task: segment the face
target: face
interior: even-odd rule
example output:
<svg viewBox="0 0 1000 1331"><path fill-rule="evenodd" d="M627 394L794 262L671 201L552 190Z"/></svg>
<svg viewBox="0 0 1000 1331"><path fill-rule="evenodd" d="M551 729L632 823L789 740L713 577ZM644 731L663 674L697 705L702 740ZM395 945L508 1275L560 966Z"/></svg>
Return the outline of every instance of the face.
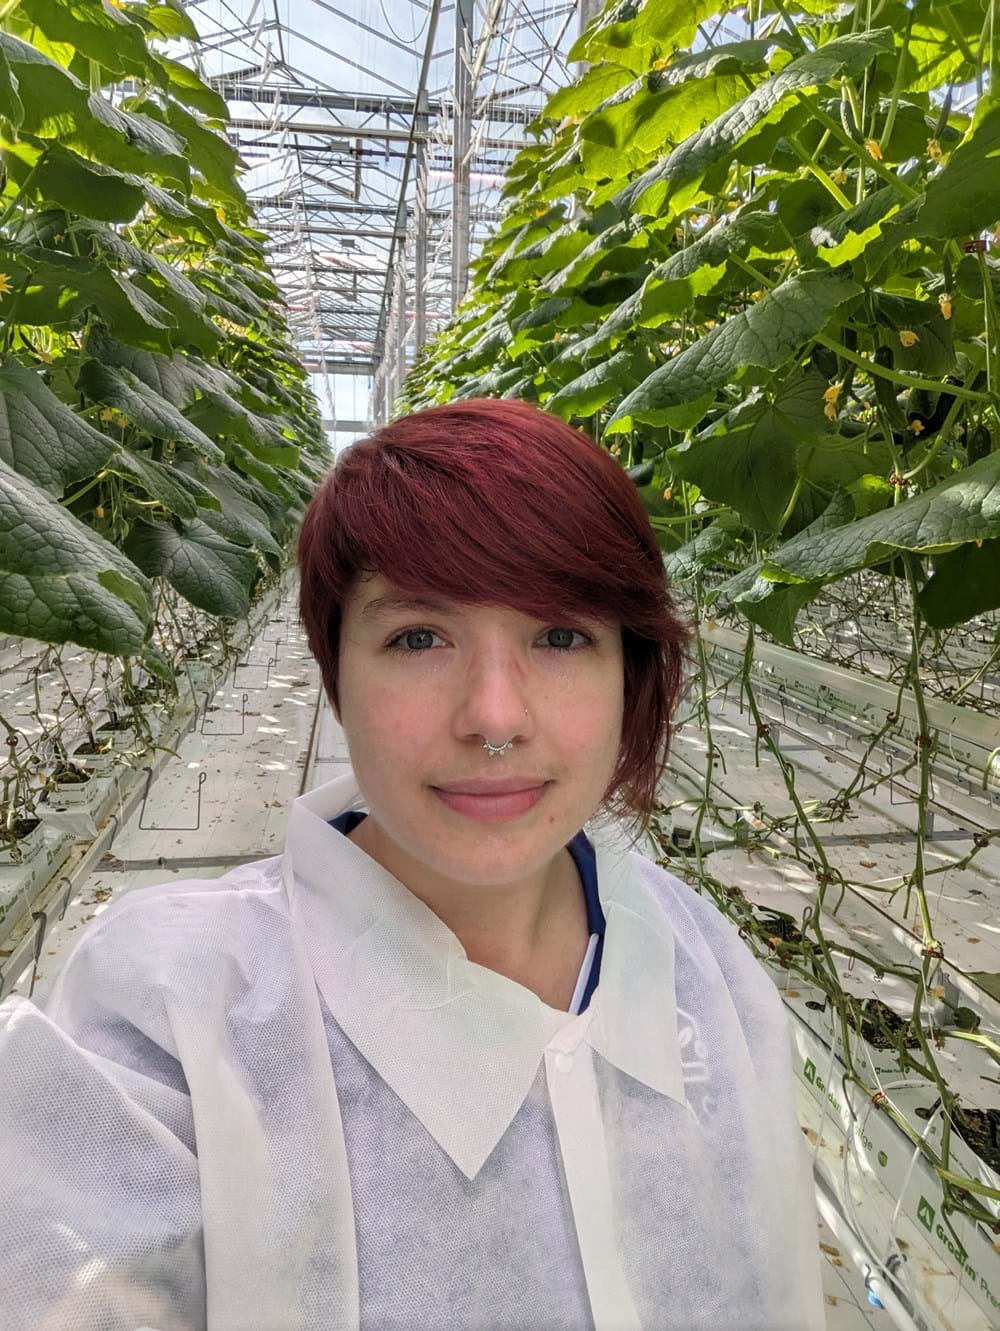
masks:
<svg viewBox="0 0 1000 1331"><path fill-rule="evenodd" d="M379 574L364 578L345 607L340 640L338 687L341 724L345 732L354 773L371 812L362 827L379 840L382 860L401 881L437 879L464 886L527 883L545 870L601 804L618 760L623 716L624 668L620 628L588 620L546 623L505 607L446 605L436 608L377 607L374 602L400 592ZM547 782L542 798L525 812L486 822L446 804L434 788L475 778L517 777ZM484 751L484 740L499 745L515 741L501 758Z"/></svg>

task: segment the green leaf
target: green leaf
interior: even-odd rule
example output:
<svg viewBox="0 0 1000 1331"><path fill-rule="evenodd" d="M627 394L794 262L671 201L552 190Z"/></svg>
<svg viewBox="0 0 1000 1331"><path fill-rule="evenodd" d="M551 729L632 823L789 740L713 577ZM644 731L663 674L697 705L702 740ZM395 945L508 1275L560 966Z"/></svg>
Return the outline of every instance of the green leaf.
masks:
<svg viewBox="0 0 1000 1331"><path fill-rule="evenodd" d="M690 541L664 558L664 565L668 578L672 581L687 581L703 570L712 567L734 545L734 533L730 527L716 521L704 528Z"/></svg>
<svg viewBox="0 0 1000 1331"><path fill-rule="evenodd" d="M211 436L226 435L237 439L262 461L295 467L299 456L298 448L282 434L283 417L267 418L250 411L228 394L205 386L203 394L189 409L188 418Z"/></svg>
<svg viewBox="0 0 1000 1331"><path fill-rule="evenodd" d="M811 270L796 275L782 283L752 307L726 320L651 374L620 403L607 425L633 420L684 429L698 423L719 386L739 380L749 365L775 371L821 331L839 306L861 294L861 288L844 275Z"/></svg>
<svg viewBox="0 0 1000 1331"><path fill-rule="evenodd" d="M771 583L771 591L765 599L757 600L747 596L740 604L740 609L752 622L782 643L790 647L795 647L794 629L797 616L801 609L818 595L820 588L815 584L798 584L776 587Z"/></svg>
<svg viewBox="0 0 1000 1331"><path fill-rule="evenodd" d="M941 238L973 236L996 223L998 216L997 199L1000 194L1000 104L994 96L986 95L978 101L972 123L963 142L953 150L948 161L928 182L923 204L916 218L916 234Z"/></svg>
<svg viewBox="0 0 1000 1331"><path fill-rule="evenodd" d="M795 618L802 607L818 594L821 584L805 582L789 586L773 581L765 575L765 560L761 559L710 590L706 599L709 604L718 601L733 604L752 621L788 645L793 646ZM839 492L819 516L802 531L797 539L805 542L851 522L854 516L854 508L848 496Z"/></svg>
<svg viewBox="0 0 1000 1331"><path fill-rule="evenodd" d="M201 174L220 194L242 206L246 205L246 195L236 180L235 171L242 162L237 152L220 133L207 127L170 98L167 102L165 117L166 123L186 141L190 166ZM154 108L148 105L144 108L150 115L154 115Z"/></svg>
<svg viewBox="0 0 1000 1331"><path fill-rule="evenodd" d="M577 81L559 89L550 97L539 119L558 121L566 117L581 117L631 82L629 72L620 66L612 64L590 65Z"/></svg>
<svg viewBox="0 0 1000 1331"><path fill-rule="evenodd" d="M815 538L802 533L770 555L763 572L780 581L828 580L873 564L879 564L902 551L942 553L968 542L1000 537L1000 452L987 457L920 494L916 494L897 505Z"/></svg>
<svg viewBox="0 0 1000 1331"><path fill-rule="evenodd" d="M0 47L0 115L16 128L23 124L24 110L18 91L18 80L7 59L6 53Z"/></svg>
<svg viewBox="0 0 1000 1331"><path fill-rule="evenodd" d="M142 180L132 175L125 175L111 167L85 159L58 144L51 144L38 162L33 180L33 191L41 201L59 206L69 212L108 222L128 222L133 220L145 205L145 192Z"/></svg>
<svg viewBox="0 0 1000 1331"><path fill-rule="evenodd" d="M230 469L221 469L207 481L208 486L221 502L221 512L202 514L203 520L229 539L239 544L251 545L262 553L281 558L282 550L273 537L266 512L247 497L246 488Z"/></svg>
<svg viewBox="0 0 1000 1331"><path fill-rule="evenodd" d="M109 326L114 326L120 338L140 348L167 352L171 351L170 332L174 322L169 313L147 295L103 264L50 251L37 258L39 251L26 252L31 262L31 280L18 294L17 318L19 324L64 327L72 325L90 309L95 309Z"/></svg>
<svg viewBox="0 0 1000 1331"><path fill-rule="evenodd" d="M122 448L112 457L106 469L117 475L138 483L149 496L159 502L171 513L180 518L191 519L198 516L199 508L186 486L177 481L174 468L156 461L145 454Z"/></svg>
<svg viewBox="0 0 1000 1331"><path fill-rule="evenodd" d="M795 487L798 474L797 457L800 446L813 445L833 427L824 419L822 394L826 386L825 377L815 372L796 370L771 401L754 395L713 425L710 431L667 453L674 472L697 486L707 498L735 508L748 525L766 533L777 530Z"/></svg>
<svg viewBox="0 0 1000 1331"><path fill-rule="evenodd" d="M17 77L19 97L22 103L23 115L21 126L24 132L54 138L73 133L77 126L77 118L86 107L87 89L78 79L35 47L9 33L0 32L0 50Z"/></svg>
<svg viewBox="0 0 1000 1331"><path fill-rule="evenodd" d="M893 30L887 28L837 37L792 61L673 150L663 162L657 164L614 197L621 217L642 213L648 216L661 215L670 200L674 211L682 207L711 169L720 166L725 173L737 146L763 122L784 111L783 102L797 91L826 85L840 75L859 76L878 55L894 50ZM711 189L717 183L714 176L706 185Z"/></svg>
<svg viewBox="0 0 1000 1331"><path fill-rule="evenodd" d="M193 69L163 55L158 55L158 62L167 73L171 92L180 101L214 119L226 121L230 118L226 101L213 89L207 85Z"/></svg>
<svg viewBox="0 0 1000 1331"><path fill-rule="evenodd" d="M100 3L95 0L19 0L18 17L28 20L53 41L67 43L84 56L96 61L106 69L120 75L131 74L144 79L149 77L151 64L142 28L130 21L125 12L106 2Z"/></svg>
<svg viewBox="0 0 1000 1331"><path fill-rule="evenodd" d="M138 652L148 638L152 620L151 588L146 578L117 548L94 533L25 476L13 471L0 459L0 632L55 644L73 643L95 651L123 655Z"/></svg>
<svg viewBox="0 0 1000 1331"><path fill-rule="evenodd" d="M763 68L774 39L740 42L676 56L666 67L654 69L612 95L581 123L580 134L585 143L581 150L587 164L591 143L609 152L626 153L629 161L638 164L653 154L662 157L664 149L674 147L699 128L713 121L746 93L745 75ZM622 163L604 157L612 175L620 173Z"/></svg>
<svg viewBox="0 0 1000 1331"><path fill-rule="evenodd" d="M125 551L148 576L162 576L191 604L211 614L229 618L243 618L249 611L249 592L258 569L256 558L215 532L199 518L186 522L139 522L134 525L125 543Z"/></svg>
<svg viewBox="0 0 1000 1331"><path fill-rule="evenodd" d="M616 4L609 5L596 21L589 25L570 50L568 60L597 63L602 59L622 66L638 74L651 67L659 58L691 43L701 22L716 12L718 7L714 0L658 0L641 4L634 0L621 0Z"/></svg>
<svg viewBox="0 0 1000 1331"><path fill-rule="evenodd" d="M185 411L207 386L219 393L233 395L239 391L239 383L223 369L179 352L170 357L129 346L113 338L105 327L96 324L91 327L85 346L86 353L106 365L125 368L179 410Z"/></svg>
<svg viewBox="0 0 1000 1331"><path fill-rule="evenodd" d="M566 420L591 416L620 393L623 387L636 381L634 350L627 347L593 368L585 371L563 387L545 402L545 410Z"/></svg>
<svg viewBox="0 0 1000 1331"><path fill-rule="evenodd" d="M918 605L926 622L936 628L948 628L966 621L982 613L1000 607L1000 539L966 544L936 560L933 574L918 594Z"/></svg>
<svg viewBox="0 0 1000 1331"><path fill-rule="evenodd" d="M91 426L62 402L37 374L8 356L0 366L0 460L9 468L59 498L71 482L97 474L116 448L113 440Z"/></svg>
<svg viewBox="0 0 1000 1331"><path fill-rule="evenodd" d="M88 360L82 366L78 381L79 388L94 401L111 405L154 438L186 443L214 462L224 462L224 453L207 435L188 420L176 407L124 367L107 366L95 360Z"/></svg>
<svg viewBox="0 0 1000 1331"><path fill-rule="evenodd" d="M169 3L150 5L143 4L134 6L163 36L185 38L196 43L200 41L201 37L192 21L183 8L179 0L169 0Z"/></svg>

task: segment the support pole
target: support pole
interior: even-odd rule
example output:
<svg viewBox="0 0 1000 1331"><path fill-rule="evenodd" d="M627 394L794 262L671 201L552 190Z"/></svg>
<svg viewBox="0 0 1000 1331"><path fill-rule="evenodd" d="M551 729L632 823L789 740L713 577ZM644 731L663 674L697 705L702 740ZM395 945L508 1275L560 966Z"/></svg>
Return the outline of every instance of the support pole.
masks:
<svg viewBox="0 0 1000 1331"><path fill-rule="evenodd" d="M452 230L452 314L464 298L468 279L470 212L470 155L473 88L471 76L475 0L455 0L455 39L454 92L455 114L453 130L453 205Z"/></svg>
<svg viewBox="0 0 1000 1331"><path fill-rule="evenodd" d="M416 154L415 209L414 316L414 356L418 355L426 340L426 289L428 234L428 190L426 136L429 121L428 100L426 92L422 91L418 103L418 133L422 135L417 141Z"/></svg>
<svg viewBox="0 0 1000 1331"><path fill-rule="evenodd" d="M396 397L401 392L407 371L406 355L407 327L406 309L407 305L408 253L409 246L405 242L400 251L397 273L395 301L396 309L396 359L395 392Z"/></svg>

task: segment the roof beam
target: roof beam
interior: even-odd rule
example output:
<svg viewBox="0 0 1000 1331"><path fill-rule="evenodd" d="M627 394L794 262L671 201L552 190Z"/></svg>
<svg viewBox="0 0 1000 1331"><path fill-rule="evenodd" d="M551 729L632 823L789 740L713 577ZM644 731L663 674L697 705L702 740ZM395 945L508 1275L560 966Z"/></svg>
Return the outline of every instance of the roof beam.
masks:
<svg viewBox="0 0 1000 1331"><path fill-rule="evenodd" d="M408 130L374 126L357 127L334 123L306 122L285 118L274 120L238 117L227 122L234 129L243 129L265 134L276 134L286 131L298 134L347 139L364 139L391 142L431 141L434 137L433 132L410 134ZM521 139L481 138L476 143L487 147L517 150L524 146Z"/></svg>

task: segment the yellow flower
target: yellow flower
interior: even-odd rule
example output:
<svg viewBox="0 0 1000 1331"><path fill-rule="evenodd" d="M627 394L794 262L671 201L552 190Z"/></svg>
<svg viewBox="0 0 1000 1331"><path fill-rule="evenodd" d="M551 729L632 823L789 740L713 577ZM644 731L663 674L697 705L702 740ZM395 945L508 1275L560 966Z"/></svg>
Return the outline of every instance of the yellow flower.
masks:
<svg viewBox="0 0 1000 1331"><path fill-rule="evenodd" d="M824 414L829 420L833 421L837 419L838 413L838 405L839 397L843 387L843 382L837 382L826 390L823 394L824 408Z"/></svg>
<svg viewBox="0 0 1000 1331"><path fill-rule="evenodd" d="M830 172L830 178L836 183L841 185L847 182L849 176L845 168L837 168Z"/></svg>
<svg viewBox="0 0 1000 1331"><path fill-rule="evenodd" d="M8 294L13 288L9 275L0 273L0 295Z"/></svg>
<svg viewBox="0 0 1000 1331"><path fill-rule="evenodd" d="M918 435L924 431L924 423L918 418L914 418L910 423L909 427L911 431Z"/></svg>
<svg viewBox="0 0 1000 1331"><path fill-rule="evenodd" d="M704 322L704 327L708 329L714 328L716 325L716 320L708 320Z"/></svg>
<svg viewBox="0 0 1000 1331"><path fill-rule="evenodd" d="M942 150L939 142L936 138L932 138L927 142L926 153L934 162L940 161L942 156Z"/></svg>
<svg viewBox="0 0 1000 1331"><path fill-rule="evenodd" d="M883 160L883 156L878 140L866 140L865 146L873 158L879 161Z"/></svg>
<svg viewBox="0 0 1000 1331"><path fill-rule="evenodd" d="M621 447L617 444L613 444L610 449L611 454L617 457L621 455Z"/></svg>
<svg viewBox="0 0 1000 1331"><path fill-rule="evenodd" d="M662 497L665 501L669 501L672 497L672 487L668 487L664 489Z"/></svg>
<svg viewBox="0 0 1000 1331"><path fill-rule="evenodd" d="M942 293L939 297L939 304L943 318L946 320L950 320L952 312L951 298L949 293Z"/></svg>
<svg viewBox="0 0 1000 1331"><path fill-rule="evenodd" d="M756 302L766 295L766 291L762 289L758 289L751 293L751 299Z"/></svg>
<svg viewBox="0 0 1000 1331"><path fill-rule="evenodd" d="M908 348L919 342L919 336L911 330L904 329L899 331L899 340L904 347Z"/></svg>

